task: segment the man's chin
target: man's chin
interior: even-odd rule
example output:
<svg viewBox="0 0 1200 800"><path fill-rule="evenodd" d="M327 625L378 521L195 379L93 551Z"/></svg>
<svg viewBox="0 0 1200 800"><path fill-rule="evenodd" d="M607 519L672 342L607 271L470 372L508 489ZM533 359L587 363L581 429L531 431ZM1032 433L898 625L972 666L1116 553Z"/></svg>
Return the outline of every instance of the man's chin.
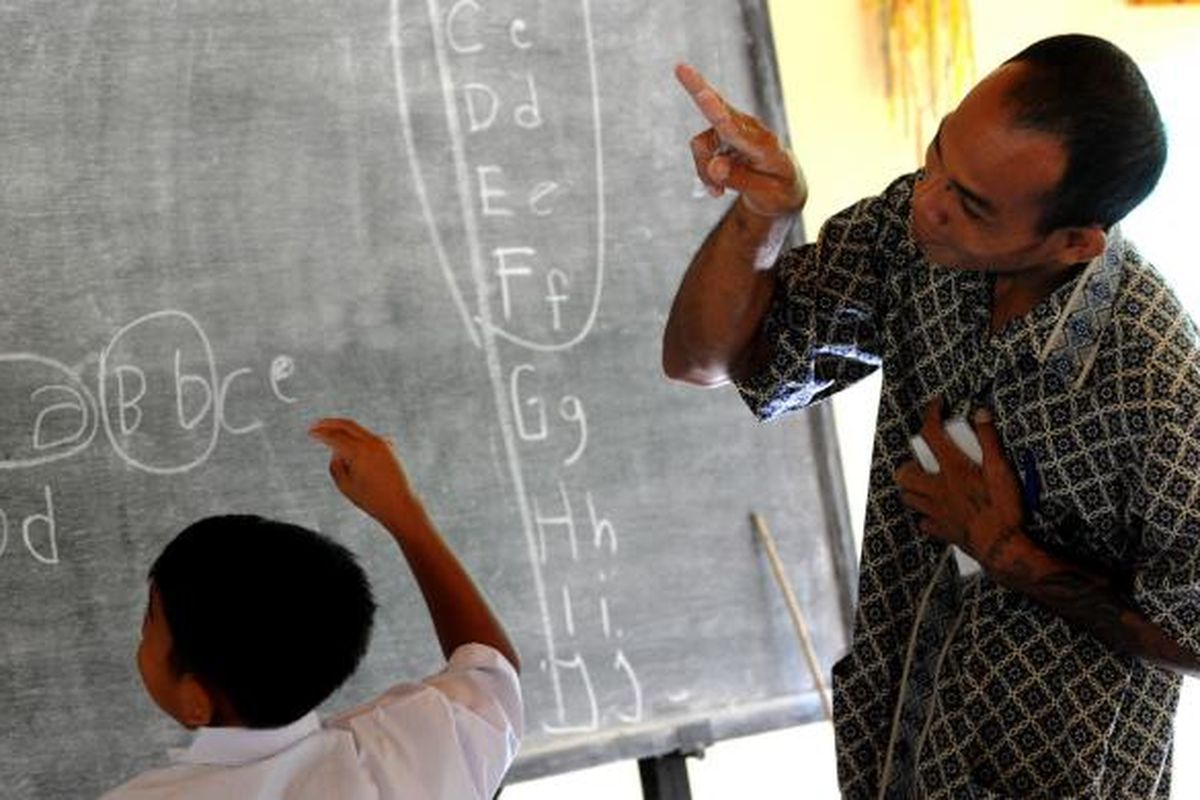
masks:
<svg viewBox="0 0 1200 800"><path fill-rule="evenodd" d="M914 237L914 241L924 260L932 266L947 269L969 271L977 268L958 257L953 250L933 244L928 244Z"/></svg>
<svg viewBox="0 0 1200 800"><path fill-rule="evenodd" d="M924 260L934 266L948 268L954 267L948 251L935 245L929 244L914 236L913 239Z"/></svg>
<svg viewBox="0 0 1200 800"><path fill-rule="evenodd" d="M912 219L910 219L908 229L909 236L921 254L924 260L936 266L947 266L945 259L948 254L945 250L930 243L925 235L919 229Z"/></svg>

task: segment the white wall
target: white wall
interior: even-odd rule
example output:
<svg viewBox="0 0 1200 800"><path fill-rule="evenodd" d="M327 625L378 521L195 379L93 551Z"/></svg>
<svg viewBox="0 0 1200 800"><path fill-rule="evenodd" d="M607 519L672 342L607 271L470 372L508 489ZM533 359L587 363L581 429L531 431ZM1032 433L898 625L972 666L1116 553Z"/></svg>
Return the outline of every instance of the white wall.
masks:
<svg viewBox="0 0 1200 800"><path fill-rule="evenodd" d="M770 5L793 146L803 166L812 192L804 220L811 237L827 216L882 187L894 176L914 167L923 143L914 142L890 116L884 95L879 40L865 0L771 0ZM1078 31L1104 36L1127 50L1144 68L1166 117L1174 148L1158 192L1126 223L1126 230L1173 281L1196 314L1200 311L1200 271L1195 254L1184 251L1184 236L1196 227L1196 187L1200 187L1200 99L1194 83L1200 74L1200 6L1133 7L1122 0L972 0L974 38L980 76L1033 40L1055 33ZM689 767L696 800L749 797L818 800L837 797L830 726L812 726L719 744ZM878 383L871 379L836 398L835 406L853 525L860 536ZM625 762L513 786L504 791L505 800L635 800L641 796L635 764ZM1200 797L1200 763L1186 756L1200 748L1200 691L1190 681L1181 707L1176 749L1175 797ZM679 131L680 148L685 146L689 131Z"/></svg>

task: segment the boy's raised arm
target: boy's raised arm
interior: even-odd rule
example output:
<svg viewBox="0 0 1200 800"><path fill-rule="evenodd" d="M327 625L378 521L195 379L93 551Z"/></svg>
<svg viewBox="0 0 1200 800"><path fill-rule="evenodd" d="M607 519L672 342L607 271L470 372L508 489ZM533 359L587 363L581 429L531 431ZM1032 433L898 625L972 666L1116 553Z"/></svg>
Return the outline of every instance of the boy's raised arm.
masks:
<svg viewBox="0 0 1200 800"><path fill-rule="evenodd" d="M329 468L335 484L349 500L383 525L399 545L421 590L446 659L461 645L476 642L496 648L519 671L520 661L516 650L485 599L454 554L445 543L409 484L403 470L388 441L349 419L321 419L310 428L310 435L330 447L332 454Z"/></svg>

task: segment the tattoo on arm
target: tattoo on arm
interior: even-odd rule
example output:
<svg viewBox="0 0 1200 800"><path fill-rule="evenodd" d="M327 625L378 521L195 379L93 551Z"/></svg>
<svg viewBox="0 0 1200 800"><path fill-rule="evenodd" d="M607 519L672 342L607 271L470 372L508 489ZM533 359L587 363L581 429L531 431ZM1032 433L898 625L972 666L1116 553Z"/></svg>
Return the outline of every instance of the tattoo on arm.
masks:
<svg viewBox="0 0 1200 800"><path fill-rule="evenodd" d="M994 565L1004 565L1006 573L1012 570L1014 578L1026 582L1030 580L1032 574L1028 565L1018 557L1011 557L1008 552L1010 545L1022 539L1025 534L1019 527L1008 526L991 542L983 555L986 563Z"/></svg>
<svg viewBox="0 0 1200 800"><path fill-rule="evenodd" d="M1080 572L1065 571L1047 576L1041 581L1038 593L1045 602L1058 610L1068 620L1078 622L1100 638L1110 644L1128 637L1130 633L1121 620L1125 609L1106 582Z"/></svg>
<svg viewBox="0 0 1200 800"><path fill-rule="evenodd" d="M1163 630L1140 613L1119 593L1108 579L1079 569L1065 569L1038 576L1028 563L1020 563L1014 574L1013 587L1027 594L1058 613L1070 623L1088 632L1118 652L1137 656L1170 670L1196 676L1200 675L1200 658L1194 653L1177 643Z"/></svg>

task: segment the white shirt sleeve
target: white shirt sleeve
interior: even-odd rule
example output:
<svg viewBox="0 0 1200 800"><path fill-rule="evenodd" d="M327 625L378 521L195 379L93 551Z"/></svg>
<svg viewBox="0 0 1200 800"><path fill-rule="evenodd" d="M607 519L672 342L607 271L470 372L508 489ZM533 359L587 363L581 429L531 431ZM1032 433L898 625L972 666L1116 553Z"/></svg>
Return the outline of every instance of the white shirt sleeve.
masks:
<svg viewBox="0 0 1200 800"><path fill-rule="evenodd" d="M492 798L515 757L523 730L523 710L519 679L515 668L495 649L478 643L457 647L443 670L415 684L397 686L366 705L330 720L328 726L351 731L358 747L360 763L373 774L381 787L424 782L430 796Z"/></svg>

